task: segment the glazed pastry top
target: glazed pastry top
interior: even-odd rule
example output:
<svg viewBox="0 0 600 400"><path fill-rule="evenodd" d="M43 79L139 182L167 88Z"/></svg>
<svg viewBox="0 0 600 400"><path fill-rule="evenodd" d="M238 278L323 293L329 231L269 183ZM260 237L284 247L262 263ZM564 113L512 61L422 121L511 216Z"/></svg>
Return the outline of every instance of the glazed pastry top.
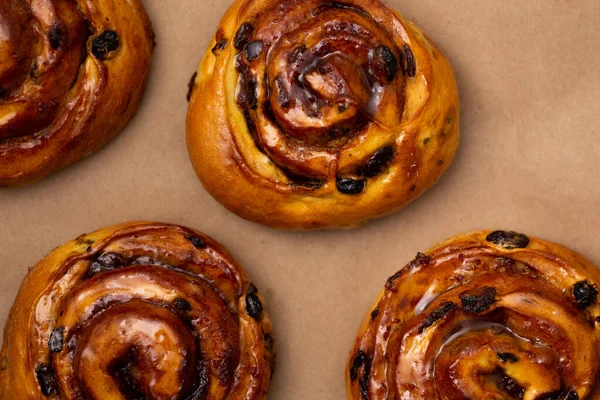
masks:
<svg viewBox="0 0 600 400"><path fill-rule="evenodd" d="M275 354L269 317L264 309L262 297L224 248L205 235L183 227L153 223L134 223L109 228L87 235L56 249L30 271L24 282L7 322L0 363L0 398L5 399L163 399L265 399Z"/></svg>
<svg viewBox="0 0 600 400"><path fill-rule="evenodd" d="M81 158L95 150L114 136L134 112L141 97L149 66L153 43L153 35L149 20L139 0L87 0L67 1L45 0L5 0L0 3L0 186L12 186L37 180L51 172Z"/></svg>
<svg viewBox="0 0 600 400"><path fill-rule="evenodd" d="M505 399L597 399L600 373L600 309L597 299L600 271L583 257L561 246L513 232L487 231L457 236L422 254L388 280L384 292L372 309L362 326L347 371L349 399Z"/></svg>
<svg viewBox="0 0 600 400"><path fill-rule="evenodd" d="M188 149L197 172L209 192L230 209L246 218L273 226L309 229L327 227L354 226L397 210L433 184L451 163L458 143L458 95L451 66L432 42L418 29L376 0L349 0L341 2L325 2L314 0L277 1L273 0L238 1L226 13L211 45L191 83L191 100L188 118Z"/></svg>

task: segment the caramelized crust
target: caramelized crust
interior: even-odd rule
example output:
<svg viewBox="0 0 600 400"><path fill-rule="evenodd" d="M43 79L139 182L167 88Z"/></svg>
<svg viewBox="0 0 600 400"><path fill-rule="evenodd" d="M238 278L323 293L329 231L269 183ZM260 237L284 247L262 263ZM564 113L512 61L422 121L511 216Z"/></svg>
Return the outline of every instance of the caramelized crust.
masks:
<svg viewBox="0 0 600 400"><path fill-rule="evenodd" d="M30 183L82 158L101 147L115 135L132 116L142 97L151 57L153 38L150 22L140 0L2 0L0 4L0 187Z"/></svg>
<svg viewBox="0 0 600 400"><path fill-rule="evenodd" d="M512 232L486 231L456 236L422 254L389 279L384 290L363 322L346 370L348 398L359 400L444 399L448 400L481 399L567 400L600 399L599 381L600 375L600 309L597 299L600 270L586 259L563 246Z"/></svg>
<svg viewBox="0 0 600 400"><path fill-rule="evenodd" d="M301 229L353 227L398 210L431 186L451 164L459 139L459 102L452 67L430 39L414 26L376 0L345 0L332 2L317 0L237 0L226 13L190 87L191 100L187 119L187 142L192 163L205 188L221 203L244 218L275 227Z"/></svg>
<svg viewBox="0 0 600 400"><path fill-rule="evenodd" d="M100 230L57 248L36 265L26 277L9 316L0 357L0 400L53 399L143 399L164 400L235 399L254 400L265 399L273 366L274 352L271 323L263 307L263 299L242 269L222 246L199 232L178 226L154 223L131 223Z"/></svg>

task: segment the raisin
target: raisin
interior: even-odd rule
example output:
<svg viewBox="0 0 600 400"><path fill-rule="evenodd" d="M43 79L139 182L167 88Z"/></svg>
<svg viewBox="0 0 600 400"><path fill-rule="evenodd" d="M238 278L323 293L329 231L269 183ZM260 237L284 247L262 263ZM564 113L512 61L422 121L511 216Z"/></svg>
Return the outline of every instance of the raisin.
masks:
<svg viewBox="0 0 600 400"><path fill-rule="evenodd" d="M577 392L575 391L570 391L565 398L565 400L579 400L579 396Z"/></svg>
<svg viewBox="0 0 600 400"><path fill-rule="evenodd" d="M500 389L508 394L512 397L518 399L523 399L524 394L526 390L521 386L519 384L516 380L509 376L505 374L499 384L499 389Z"/></svg>
<svg viewBox="0 0 600 400"><path fill-rule="evenodd" d="M378 308L377 308L372 311L370 316L370 320L373 321L379 316L380 312Z"/></svg>
<svg viewBox="0 0 600 400"><path fill-rule="evenodd" d="M48 396L56 392L56 381L54 376L52 367L47 364L40 364L36 369L36 377L43 395Z"/></svg>
<svg viewBox="0 0 600 400"><path fill-rule="evenodd" d="M594 285L587 281L579 281L573 285L573 295L575 299L576 303L579 308L585 308L589 306L595 302L598 294L598 290L594 286Z"/></svg>
<svg viewBox="0 0 600 400"><path fill-rule="evenodd" d="M364 190L366 183L364 179L357 180L349 178L337 178L336 184L338 191L344 194L350 195L354 195L359 194Z"/></svg>
<svg viewBox="0 0 600 400"><path fill-rule="evenodd" d="M505 352L503 353L497 353L498 357L501 361L503 363L509 362L512 363L518 362L518 358L513 354L511 353Z"/></svg>
<svg viewBox="0 0 600 400"><path fill-rule="evenodd" d="M184 312L191 311L192 307L190 303L186 300L182 298L176 298L173 302L173 306L174 306L176 310Z"/></svg>
<svg viewBox="0 0 600 400"><path fill-rule="evenodd" d="M255 286L251 284L248 289L246 296L246 310L249 316L258 321L262 318L263 306L261 301L257 294L257 290Z"/></svg>
<svg viewBox="0 0 600 400"><path fill-rule="evenodd" d="M53 330L50 336L48 344L50 348L51 352L56 353L62 352L63 346L64 334L65 328L58 328Z"/></svg>
<svg viewBox="0 0 600 400"><path fill-rule="evenodd" d="M254 31L254 27L250 23L244 22L240 26L234 37L234 46L236 50L242 50L244 46L248 43Z"/></svg>
<svg viewBox="0 0 600 400"><path fill-rule="evenodd" d="M408 45L404 45L403 48L405 63L405 71L406 75L410 77L414 77L416 74L416 61L414 55L412 51Z"/></svg>
<svg viewBox="0 0 600 400"><path fill-rule="evenodd" d="M105 253L99 256L91 265L88 272L88 276L90 277L102 272L114 270L123 266L128 262L125 258L118 254L109 252L110 253Z"/></svg>
<svg viewBox="0 0 600 400"><path fill-rule="evenodd" d="M460 296L463 310L467 313L472 314L477 314L486 310L496 302L495 297L496 293L496 289L491 287L482 287L466 292L461 293Z"/></svg>
<svg viewBox="0 0 600 400"><path fill-rule="evenodd" d="M258 102L257 89L258 84L256 78L251 76L246 72L241 74L241 76L237 98L237 103L243 106L246 106L253 110L256 110L258 106Z"/></svg>
<svg viewBox="0 0 600 400"><path fill-rule="evenodd" d="M117 50L120 46L120 40L119 36L115 31L107 30L102 33L98 36L92 41L92 53L96 58L100 60L104 60L109 53Z"/></svg>
<svg viewBox="0 0 600 400"><path fill-rule="evenodd" d="M512 231L495 231L491 233L486 237L487 241L495 244L510 250L517 248L523 248L527 247L530 241L526 235Z"/></svg>
<svg viewBox="0 0 600 400"><path fill-rule="evenodd" d="M318 189L322 187L325 183L323 180L313 177L300 175L288 170L284 168L281 168L284 173L294 186L299 186L310 189Z"/></svg>
<svg viewBox="0 0 600 400"><path fill-rule="evenodd" d="M354 359L349 371L351 381L358 379L358 371L365 363L367 359L367 357L365 353L361 350L359 350L357 355Z"/></svg>
<svg viewBox="0 0 600 400"><path fill-rule="evenodd" d="M246 59L249 61L253 60L260 56L262 52L263 46L263 42L259 40L251 42L246 46L245 51Z"/></svg>
<svg viewBox="0 0 600 400"><path fill-rule="evenodd" d="M396 57L389 47L383 45L379 45L369 52L370 70L374 77L380 80L386 80L389 82L393 81L398 71L398 62Z"/></svg>
<svg viewBox="0 0 600 400"><path fill-rule="evenodd" d="M371 372L372 362L371 358L366 357L364 364L363 371L363 376L359 380L359 386L362 398L366 400L368 399L368 389L370 376Z"/></svg>
<svg viewBox="0 0 600 400"><path fill-rule="evenodd" d="M369 159L366 164L359 168L359 175L367 178L371 178L376 176L382 172L389 164L393 160L394 156L394 148L391 146L385 146L376 151Z"/></svg>

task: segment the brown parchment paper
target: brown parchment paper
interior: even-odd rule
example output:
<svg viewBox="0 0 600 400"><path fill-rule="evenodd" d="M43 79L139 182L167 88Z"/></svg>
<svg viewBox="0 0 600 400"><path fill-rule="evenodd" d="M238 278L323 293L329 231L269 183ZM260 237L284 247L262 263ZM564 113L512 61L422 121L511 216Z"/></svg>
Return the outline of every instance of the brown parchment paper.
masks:
<svg viewBox="0 0 600 400"><path fill-rule="evenodd" d="M600 264L600 2L595 0L386 0L427 32L437 42L454 65L461 96L461 147L451 169L434 188L401 213L350 232L295 233L275 231L243 220L225 210L206 193L192 171L185 145L186 90L189 78L195 70L230 0L145 0L145 4L153 22L157 43L147 94L136 116L121 134L102 151L32 186L0 190L0 323L2 327L26 270L55 246L103 226L130 220L155 220L182 224L204 231L227 246L265 295L275 329L279 356L269 398L280 400L345 400L344 367L360 321L387 279L420 251L453 234L474 229L511 229L563 243Z"/></svg>

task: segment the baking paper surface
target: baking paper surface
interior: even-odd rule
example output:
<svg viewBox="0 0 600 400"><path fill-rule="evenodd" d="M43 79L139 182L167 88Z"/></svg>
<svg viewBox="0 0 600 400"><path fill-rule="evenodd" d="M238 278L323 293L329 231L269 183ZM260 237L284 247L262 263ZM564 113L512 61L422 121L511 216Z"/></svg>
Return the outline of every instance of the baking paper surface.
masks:
<svg viewBox="0 0 600 400"><path fill-rule="evenodd" d="M354 231L319 233L281 232L247 222L228 212L207 194L193 172L185 147L186 87L208 45L230 0L145 0L158 41L146 96L137 114L125 130L102 151L36 184L16 189L0 189L0 323L2 327L26 270L57 245L99 228L128 220L153 220L180 224L201 230L224 244L245 268L264 295L274 325L278 359L269 398L280 400L345 400L344 368L361 319L389 276L411 260L415 254L456 233L477 229L509 229L563 243L600 265L600 33L600 2L593 0L559 1L525 0L390 0L386 2L422 28L440 47L455 67L461 98L461 147L452 167L436 186L400 213Z"/></svg>

